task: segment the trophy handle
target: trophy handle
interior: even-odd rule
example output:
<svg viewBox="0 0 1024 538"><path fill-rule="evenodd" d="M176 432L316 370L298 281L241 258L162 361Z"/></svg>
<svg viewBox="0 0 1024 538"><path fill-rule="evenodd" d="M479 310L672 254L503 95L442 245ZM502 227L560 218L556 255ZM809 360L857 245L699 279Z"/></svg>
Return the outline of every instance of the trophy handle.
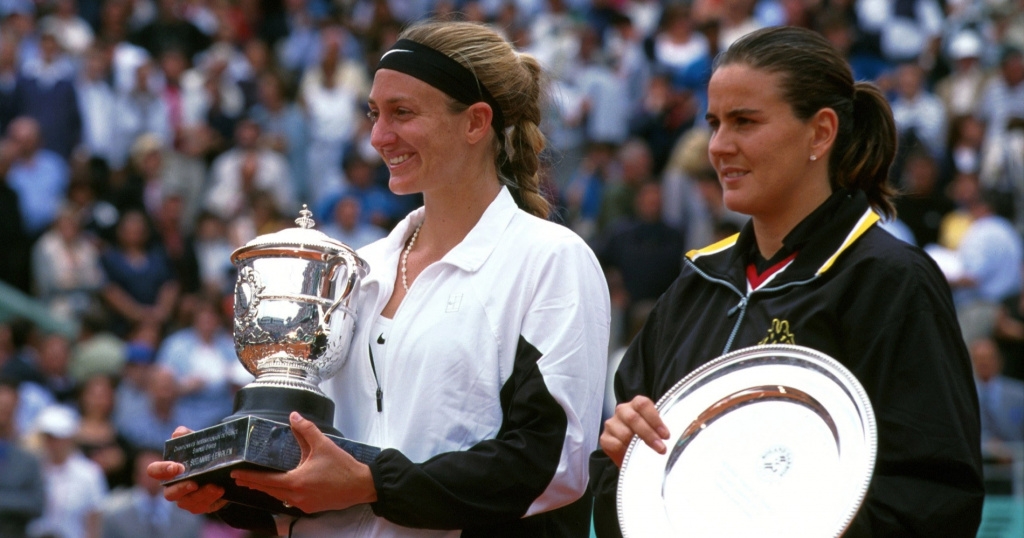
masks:
<svg viewBox="0 0 1024 538"><path fill-rule="evenodd" d="M331 316L338 307L349 298L360 277L356 260L346 252L339 253L349 270L348 271L349 275L344 289L337 300L324 312L324 323L330 323Z"/></svg>

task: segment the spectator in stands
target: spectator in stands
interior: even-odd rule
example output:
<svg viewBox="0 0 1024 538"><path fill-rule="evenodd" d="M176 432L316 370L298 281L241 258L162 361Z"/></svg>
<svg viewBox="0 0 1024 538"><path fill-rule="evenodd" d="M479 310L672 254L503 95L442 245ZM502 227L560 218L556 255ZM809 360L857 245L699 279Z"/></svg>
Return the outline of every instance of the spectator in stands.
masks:
<svg viewBox="0 0 1024 538"><path fill-rule="evenodd" d="M735 41L746 34L766 25L765 21L760 20L754 13L757 6L757 0L722 0L720 13L717 21L719 29L719 35L718 50L725 50Z"/></svg>
<svg viewBox="0 0 1024 538"><path fill-rule="evenodd" d="M238 360L231 333L227 330L221 312L219 301L213 298L205 298L196 303L190 326L174 332L166 337L157 351L156 361L158 366L167 368L174 373L179 390L178 409L186 418L182 424L193 430L201 429L212 425L231 414L234 392L252 378Z"/></svg>
<svg viewBox="0 0 1024 538"><path fill-rule="evenodd" d="M115 395L115 406L112 419L119 432L123 432L137 409L144 407L148 402L147 397L148 385L153 367L156 344L151 342L145 331L134 339L125 343L124 348L124 361ZM154 336L156 331L151 331Z"/></svg>
<svg viewBox="0 0 1024 538"><path fill-rule="evenodd" d="M100 507L108 491L102 470L96 463L86 458L76 446L74 438L81 421L73 408L63 405L54 405L46 408L39 414L36 423L36 431L42 440L41 455L47 494L42 516L29 524L29 534L34 537L57 536L64 538L100 538Z"/></svg>
<svg viewBox="0 0 1024 538"><path fill-rule="evenodd" d="M976 115L981 105L982 91L993 75L981 61L984 44L977 32L971 29L963 29L954 36L947 49L947 55L952 65L952 71L941 78L935 85L935 95L941 99L950 117Z"/></svg>
<svg viewBox="0 0 1024 538"><path fill-rule="evenodd" d="M44 505L46 501L45 485L39 460L36 456L23 448L23 437L18 433L16 415L18 404L18 385L16 381L0 376L0 536L7 538L27 538L26 530L30 521L42 515Z"/></svg>
<svg viewBox="0 0 1024 538"><path fill-rule="evenodd" d="M157 11L155 20L133 32L131 36L131 42L146 49L152 58L159 58L164 51L170 48L176 48L182 50L188 58L192 59L200 52L209 47L211 40L210 36L204 33L196 26L182 17L182 0L156 0Z"/></svg>
<svg viewBox="0 0 1024 538"><path fill-rule="evenodd" d="M220 295L233 293L234 281L234 266L230 260L230 254L242 244L232 244L228 236L226 222L212 212L204 211L198 217L194 232L189 239L189 250L195 258L195 262L199 272L201 294L213 294Z"/></svg>
<svg viewBox="0 0 1024 538"><path fill-rule="evenodd" d="M128 69L130 73L127 87L118 89L115 101L115 120L113 136L116 146L111 151L110 166L113 171L123 171L127 165L133 145L139 136L149 133L154 135L167 145L174 141L167 106L151 80L154 67L148 58L138 60L137 65Z"/></svg>
<svg viewBox="0 0 1024 538"><path fill-rule="evenodd" d="M45 32L52 31L62 49L77 59L82 57L91 46L94 39L94 34L91 25L78 15L76 0L54 0L52 13L41 18L39 23Z"/></svg>
<svg viewBox="0 0 1024 538"><path fill-rule="evenodd" d="M243 212L250 203L257 191L270 192L281 212L292 212L295 207L293 182L287 161L283 155L260 144L261 127L252 119L244 118L236 125L233 147L218 156L211 165L208 189L205 196L204 208L213 212L226 221L231 221Z"/></svg>
<svg viewBox="0 0 1024 538"><path fill-rule="evenodd" d="M625 293L623 307L625 326L619 340L611 343L614 347L627 345L630 339L642 325L654 303L676 278L681 270L684 250L684 232L670 226L661 218L662 190L661 184L647 177L641 183L634 199L635 210L628 216L616 222L598 239L595 251L613 289L611 296L621 296ZM619 283L622 288L617 294L614 289L613 283Z"/></svg>
<svg viewBox="0 0 1024 538"><path fill-rule="evenodd" d="M160 366L154 366L143 381L146 389L140 402L116 417L115 423L119 432L128 442L134 452L148 447L160 446L170 438L178 424L186 423L190 419L177 404L180 389L175 374L167 368Z"/></svg>
<svg viewBox="0 0 1024 538"><path fill-rule="evenodd" d="M975 115L954 116L950 122L947 149L941 162L940 185L947 186L957 174L963 173L970 174L977 174L981 171L983 158L982 151L984 146L985 126Z"/></svg>
<svg viewBox="0 0 1024 538"><path fill-rule="evenodd" d="M1024 443L1024 381L1003 376L1003 357L997 344L990 337L981 337L971 342L970 349L979 399L982 433L982 445L988 456L1005 457L1011 455L1006 444L1011 443Z"/></svg>
<svg viewBox="0 0 1024 538"><path fill-rule="evenodd" d="M595 238L598 228L598 221L606 190L613 174L615 147L605 143L590 143L587 154L574 173L565 189L565 197L567 212L566 223L585 240L589 241Z"/></svg>
<svg viewBox="0 0 1024 538"><path fill-rule="evenodd" d="M1010 219L1019 233L1024 237L1024 117L1014 117L1009 119L1006 130L1002 136L986 145L982 159L980 177L982 184L987 188L995 190L1003 195L1003 203L997 207L997 212Z"/></svg>
<svg viewBox="0 0 1024 538"><path fill-rule="evenodd" d="M32 364L32 369L24 379L23 384L35 385L44 391L46 399L50 402L73 405L76 391L76 383L70 372L71 350L71 342L66 336L56 333L44 334L39 338L37 353Z"/></svg>
<svg viewBox="0 0 1024 538"><path fill-rule="evenodd" d="M119 378L123 372L126 360L126 346L124 341L110 332L107 314L102 308L85 311L79 318L80 322L78 338L73 345L69 373L79 387L86 380L97 375L103 375Z"/></svg>
<svg viewBox="0 0 1024 538"><path fill-rule="evenodd" d="M363 109L360 103L364 103L369 90L368 76L364 66L347 58L345 49L349 44L349 39L340 27L328 27L320 32L320 57L317 63L303 73L299 89L300 98L309 117L310 141L308 152L309 175L316 180L307 184L311 208L331 194L335 194L344 186L340 168L344 148L352 142L362 118Z"/></svg>
<svg viewBox="0 0 1024 538"><path fill-rule="evenodd" d="M106 499L102 507L102 538L194 538L201 535L204 524L204 518L176 508L174 504L164 499L160 482L148 476L145 470L149 464L162 459L162 450L154 447L148 447L137 452L130 463L132 480L131 486L114 492Z"/></svg>
<svg viewBox="0 0 1024 538"><path fill-rule="evenodd" d="M83 233L78 211L66 202L59 211L51 228L40 237L33 247L31 259L33 277L34 295L45 303L54 315L76 320L87 311L99 307L99 291L104 283L104 274L100 262L100 250L96 241Z"/></svg>
<svg viewBox="0 0 1024 538"><path fill-rule="evenodd" d="M183 86L187 73L192 65L191 60L182 49L175 48L167 48L157 60L159 64L159 70L163 77L163 86L160 94L166 110L170 130L174 135L174 146L177 147L184 142L180 140L187 135L185 112L185 90Z"/></svg>
<svg viewBox="0 0 1024 538"><path fill-rule="evenodd" d="M94 157L102 159L109 165L115 156L114 126L116 115L120 112L115 110L116 93L112 83L111 59L112 50L106 43L95 43L84 52L82 65L75 83L76 92L82 117L82 143L81 148L86 158Z"/></svg>
<svg viewBox="0 0 1024 538"><path fill-rule="evenodd" d="M933 65L938 55L943 19L942 5L936 0L859 0L854 3L859 27L877 38L879 50L883 58L892 65L920 60L926 65Z"/></svg>
<svg viewBox="0 0 1024 538"><path fill-rule="evenodd" d="M955 209L955 205L939 187L939 166L931 152L919 145L913 145L904 149L907 153L900 169L898 184L902 190L902 195L894 201L900 219L912 230L917 245L923 247L938 241L941 222L944 216Z"/></svg>
<svg viewBox="0 0 1024 538"><path fill-rule="evenodd" d="M260 75L258 82L257 102L250 111L250 117L260 126L263 144L286 157L295 188L296 201L312 204L312 184L317 180L309 175L309 125L306 115L287 90L287 82L279 73L269 71Z"/></svg>
<svg viewBox="0 0 1024 538"><path fill-rule="evenodd" d="M981 98L980 116L986 123L987 127L986 144L999 144L1001 139L1008 127L1011 118L1024 118L1024 52L1020 49L1007 45L1002 51L1000 58L998 76L994 78L985 86Z"/></svg>
<svg viewBox="0 0 1024 538"><path fill-rule="evenodd" d="M1022 290L1022 268L1024 264L1024 240L1007 219L996 214L994 209L1000 202L1000 195L997 191L983 189L970 204L969 210L973 219L959 242L958 257L963 265L963 274L950 280L965 341L970 342L993 334L996 312L1000 304L1006 300L1018 297Z"/></svg>
<svg viewBox="0 0 1024 538"><path fill-rule="evenodd" d="M631 139L619 147L615 155L614 174L611 181L606 186L598 219L598 233L603 234L621 220L632 220L636 215L637 206L636 198L643 185L653 179L653 158L650 150L645 141L638 139Z"/></svg>
<svg viewBox="0 0 1024 538"><path fill-rule="evenodd" d="M182 103L182 116L179 131L189 132L204 126L210 127L223 141L231 140L237 123L245 113L245 97L241 88L228 69L233 51L223 46L218 46L211 49L199 59L193 68L189 69L181 75Z"/></svg>
<svg viewBox="0 0 1024 538"><path fill-rule="evenodd" d="M895 95L891 100L891 106L901 140L909 140L911 136L925 147L935 160L944 155L947 133L947 115L943 102L926 88L925 71L915 62L907 62L897 66L895 72Z"/></svg>
<svg viewBox="0 0 1024 538"><path fill-rule="evenodd" d="M80 425L74 439L77 446L86 457L99 465L103 472L109 489L130 485L131 474L129 445L125 439L119 435L113 422L113 416L115 401L115 377L103 374L97 374L88 378L77 387L75 405L81 418Z"/></svg>
<svg viewBox="0 0 1024 538"><path fill-rule="evenodd" d="M703 102L707 79L710 74L711 46L704 35L696 30L690 5L677 3L666 6L662 14L657 32L646 41L645 45L647 54L655 69L667 70L673 86L700 93Z"/></svg>
<svg viewBox="0 0 1024 538"><path fill-rule="evenodd" d="M662 173L676 143L682 134L694 126L697 115L702 105L697 95L693 92L673 85L667 73L656 73L651 77L646 97L641 109L634 111L630 118L630 135L643 138L651 149L654 161L654 171L657 175Z"/></svg>
<svg viewBox="0 0 1024 538"><path fill-rule="evenodd" d="M101 260L106 277L106 284L101 293L106 303L114 315L112 322L115 334L124 337L135 325L143 324L161 327L170 320L176 306L179 295L179 287L167 256L161 249L151 246L152 232L150 222L140 210L129 210L121 216L117 228L117 242L103 253Z"/></svg>
<svg viewBox="0 0 1024 538"><path fill-rule="evenodd" d="M61 202L66 197L66 190L70 180L68 164L56 153L42 147L41 134L38 121L30 117L22 116L12 121L7 130L7 138L13 144L17 156L7 173L8 185L17 193L24 229L34 242L56 218Z"/></svg>
<svg viewBox="0 0 1024 538"><path fill-rule="evenodd" d="M27 59L22 68L13 97L15 114L32 117L39 123L41 146L61 156L65 161L69 159L73 150L81 141L82 120L74 85L76 74L74 65L63 53L57 40L56 29L44 28L39 40L40 52L38 58Z"/></svg>
<svg viewBox="0 0 1024 538"><path fill-rule="evenodd" d="M329 211L327 216L330 220L318 227L320 231L352 248L357 249L385 236L386 230L377 225L363 220L361 199L353 193L345 192L337 200L333 207Z"/></svg>

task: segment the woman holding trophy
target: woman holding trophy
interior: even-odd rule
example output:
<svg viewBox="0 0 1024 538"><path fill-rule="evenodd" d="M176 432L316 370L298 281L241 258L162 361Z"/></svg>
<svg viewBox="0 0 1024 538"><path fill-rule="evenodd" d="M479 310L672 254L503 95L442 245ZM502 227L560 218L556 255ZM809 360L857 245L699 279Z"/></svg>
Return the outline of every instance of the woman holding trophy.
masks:
<svg viewBox="0 0 1024 538"><path fill-rule="evenodd" d="M687 255L681 275L661 299L626 353L615 376L616 411L606 424L590 466L598 536L622 535L616 503L621 471L634 435L644 442L633 445L637 452L678 450L665 423L670 410L654 404L689 374L725 353L762 344L800 345L826 354L846 367L862 385L877 417L877 453L867 492L844 536L975 536L980 519L983 495L977 399L967 353L958 327L948 286L937 266L920 250L898 241L877 225L880 215L893 216L887 174L896 150L895 126L888 104L875 86L854 81L846 61L818 34L801 28L777 27L755 31L740 39L716 59L708 91L709 156L723 186L725 206L752 218L738 235ZM805 535L798 517L777 528L761 528L758 536ZM822 508L820 499L804 508L804 517ZM845 487L832 482L823 489Z"/></svg>
<svg viewBox="0 0 1024 538"><path fill-rule="evenodd" d="M545 142L540 130L541 67L532 57L518 53L503 38L485 26L467 23L424 23L408 28L379 62L369 100L373 144L391 170L390 189L398 194L423 193L424 205L400 222L389 236L358 251L371 268L359 293L355 334L343 367L321 387L336 403L335 426L349 438L384 449L368 466L357 461L296 412L289 419L303 456L298 468L282 473L234 470L230 474L238 485L264 492L311 517L276 516L223 500L220 486L184 481L166 487L165 496L193 513L217 512L230 525L295 536L582 536L589 532L590 498L586 496L588 456L598 437L610 323L608 288L596 259L588 246L568 229L544 220L549 208L538 187L538 155ZM150 475L168 481L185 470L179 463L161 462L149 466Z"/></svg>

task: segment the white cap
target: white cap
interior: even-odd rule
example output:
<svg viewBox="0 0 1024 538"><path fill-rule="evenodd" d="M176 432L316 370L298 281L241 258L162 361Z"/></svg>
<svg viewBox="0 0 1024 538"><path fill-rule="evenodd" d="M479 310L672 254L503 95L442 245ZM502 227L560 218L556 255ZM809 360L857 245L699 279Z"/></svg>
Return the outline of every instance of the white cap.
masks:
<svg viewBox="0 0 1024 538"><path fill-rule="evenodd" d="M954 60L958 60L966 58L976 58L980 57L983 48L983 44L981 39L976 32L968 30L963 30L956 35L949 45L949 55Z"/></svg>
<svg viewBox="0 0 1024 538"><path fill-rule="evenodd" d="M36 428L39 432L51 435L60 438L72 438L78 431L80 422L77 411L65 405L50 405L40 411L36 418L35 424Z"/></svg>

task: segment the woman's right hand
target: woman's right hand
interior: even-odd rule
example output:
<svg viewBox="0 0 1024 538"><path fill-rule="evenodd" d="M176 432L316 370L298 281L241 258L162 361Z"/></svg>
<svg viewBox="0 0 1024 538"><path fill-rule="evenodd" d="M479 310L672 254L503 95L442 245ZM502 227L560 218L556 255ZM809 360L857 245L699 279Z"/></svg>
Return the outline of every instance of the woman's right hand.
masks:
<svg viewBox="0 0 1024 538"><path fill-rule="evenodd" d="M617 466L621 467L625 454L635 434L646 444L660 454L665 454L666 447L663 441L668 439L670 435L669 431L663 422L654 402L645 396L637 396L633 400L617 405L613 416L605 421L604 428L600 438L600 445L602 449Z"/></svg>
<svg viewBox="0 0 1024 538"><path fill-rule="evenodd" d="M202 514L218 511L229 502L223 499L224 491L222 487L212 484L199 485L194 481L187 480L164 487L164 496L168 501L175 502L179 507L193 514ZM170 480L184 472L186 468L181 463L169 461L158 461L150 464L147 468L147 473L150 477L160 481ZM172 439L191 433L189 429L183 426L179 426L172 435Z"/></svg>

